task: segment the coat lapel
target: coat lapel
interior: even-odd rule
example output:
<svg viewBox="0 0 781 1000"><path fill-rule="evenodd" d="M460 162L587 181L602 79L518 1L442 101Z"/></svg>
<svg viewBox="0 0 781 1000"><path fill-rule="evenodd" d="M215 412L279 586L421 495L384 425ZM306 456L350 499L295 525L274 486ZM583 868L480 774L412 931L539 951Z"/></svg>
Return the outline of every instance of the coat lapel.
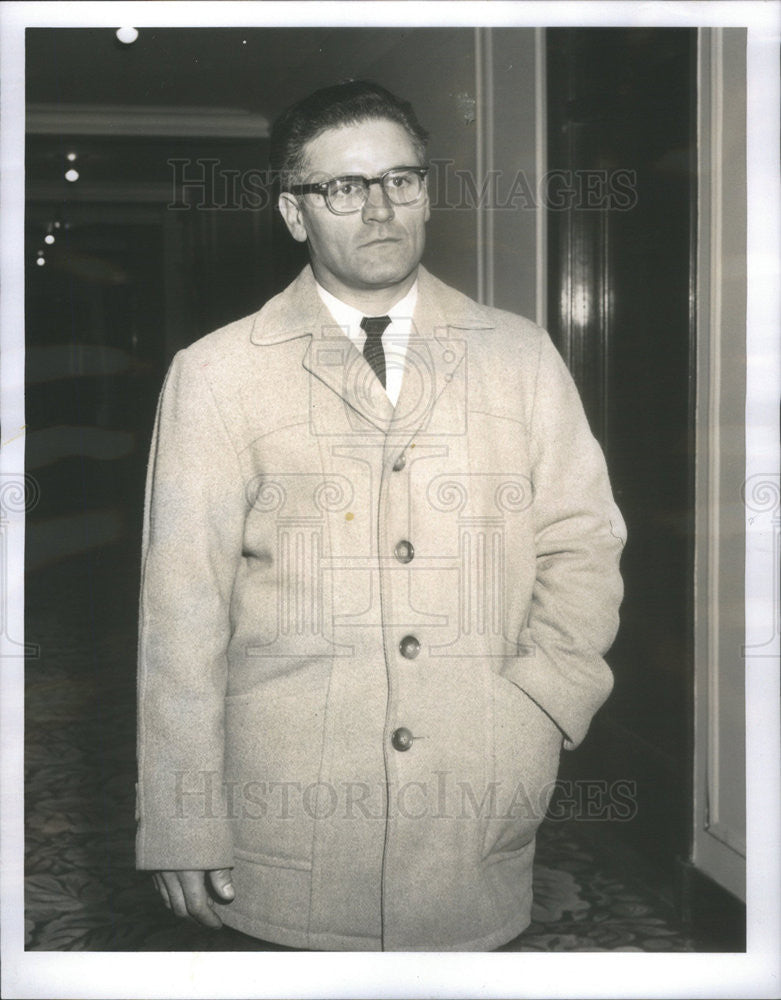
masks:
<svg viewBox="0 0 781 1000"><path fill-rule="evenodd" d="M308 265L287 289L269 301L255 317L251 334L252 343L269 345L307 336L311 339L302 359L304 368L337 395L356 413L398 443L407 443L419 433L450 433L465 420L467 363L467 334L472 331L490 330L493 326L481 307L433 277L423 267L419 267L419 291L408 348L400 397L394 409L369 365L334 321L318 294L311 269Z"/></svg>
<svg viewBox="0 0 781 1000"><path fill-rule="evenodd" d="M326 323L313 332L312 341L303 359L303 365L308 371L336 393L356 412L384 433L388 431L393 415L393 407L373 370L340 328L334 325L329 313Z"/></svg>
<svg viewBox="0 0 781 1000"><path fill-rule="evenodd" d="M310 337L311 341L302 359L303 367L337 395L358 414L383 432L387 433L393 414L393 408L370 366L339 327L318 295L311 267L307 266L287 289L269 301L255 318L251 335L252 342L259 345L279 343L299 337Z"/></svg>
<svg viewBox="0 0 781 1000"><path fill-rule="evenodd" d="M419 292L407 354L401 392L389 430L394 440L394 447L407 445L418 434L452 434L465 425L466 413L468 334L473 331L490 330L493 326L479 307L464 296L440 282L421 267L419 271Z"/></svg>

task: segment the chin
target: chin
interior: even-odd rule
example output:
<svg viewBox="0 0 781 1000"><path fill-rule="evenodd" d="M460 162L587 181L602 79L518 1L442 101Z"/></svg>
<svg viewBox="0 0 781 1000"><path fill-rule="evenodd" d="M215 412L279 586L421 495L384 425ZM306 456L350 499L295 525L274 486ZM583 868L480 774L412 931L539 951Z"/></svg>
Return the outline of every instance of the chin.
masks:
<svg viewBox="0 0 781 1000"><path fill-rule="evenodd" d="M384 267L380 266L365 269L360 277L367 287L388 287L403 282L417 266L417 262L404 265L399 265Z"/></svg>

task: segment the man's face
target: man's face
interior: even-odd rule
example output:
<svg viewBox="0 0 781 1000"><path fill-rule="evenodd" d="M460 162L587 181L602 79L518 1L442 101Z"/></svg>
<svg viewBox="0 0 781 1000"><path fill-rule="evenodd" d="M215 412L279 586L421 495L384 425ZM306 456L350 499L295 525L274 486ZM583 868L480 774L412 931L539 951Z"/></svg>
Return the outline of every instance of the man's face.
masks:
<svg viewBox="0 0 781 1000"><path fill-rule="evenodd" d="M344 291L366 292L400 285L416 270L425 246L425 225L430 216L427 190L414 204L399 206L390 204L380 185L374 184L361 211L348 215L334 215L319 196L282 194L279 207L294 238L308 241L312 267L318 281L333 294L344 297ZM307 144L304 183L358 174L372 179L395 167L421 165L412 141L403 127L389 120L384 119L328 130Z"/></svg>

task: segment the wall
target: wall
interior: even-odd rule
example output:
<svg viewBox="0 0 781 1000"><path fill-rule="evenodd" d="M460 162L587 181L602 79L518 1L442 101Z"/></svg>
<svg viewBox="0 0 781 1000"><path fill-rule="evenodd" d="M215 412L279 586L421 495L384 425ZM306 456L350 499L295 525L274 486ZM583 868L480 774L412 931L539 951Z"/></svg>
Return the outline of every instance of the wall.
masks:
<svg viewBox="0 0 781 1000"><path fill-rule="evenodd" d="M695 640L695 807L692 861L703 871L744 901L746 876L744 582L745 510L742 500L746 463L744 436L746 357L746 89L746 30L703 29L700 33L699 96L700 156L697 406L697 494Z"/></svg>
<svg viewBox="0 0 781 1000"><path fill-rule="evenodd" d="M486 154L483 176L493 171L496 177L494 205L484 212L485 245L490 251L490 259L485 262L485 299L496 306L525 315L545 324L546 285L545 206L541 203L539 190L544 169L546 149L544 29L512 29L501 31L478 32L478 79L481 75L485 104L493 107L491 121L485 126Z"/></svg>
<svg viewBox="0 0 781 1000"><path fill-rule="evenodd" d="M431 176L432 214L424 263L446 282L487 303L535 317L537 313L538 245L536 100L539 95L534 28L495 29L428 29L411 31L372 66L375 79L411 100L423 125L431 131L429 158L434 165Z"/></svg>
<svg viewBox="0 0 781 1000"><path fill-rule="evenodd" d="M472 296L476 295L476 213L448 209L443 206L444 191L439 182L443 169L450 174L457 169L474 174L476 168L475 81L474 32L470 29L425 29L410 32L373 67L375 79L412 102L421 124L430 131L429 160L443 164L432 171L432 217L429 225L424 263L443 280Z"/></svg>

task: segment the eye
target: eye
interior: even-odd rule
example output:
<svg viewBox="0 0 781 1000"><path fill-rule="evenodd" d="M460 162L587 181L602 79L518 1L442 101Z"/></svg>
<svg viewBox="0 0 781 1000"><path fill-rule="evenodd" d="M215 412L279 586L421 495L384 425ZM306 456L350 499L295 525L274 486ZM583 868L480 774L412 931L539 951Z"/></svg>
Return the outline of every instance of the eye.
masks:
<svg viewBox="0 0 781 1000"><path fill-rule="evenodd" d="M389 178L390 184L395 188L399 189L410 185L412 181L412 175L408 172L400 174L392 174Z"/></svg>
<svg viewBox="0 0 781 1000"><path fill-rule="evenodd" d="M350 197L355 195L361 185L348 177L344 179L337 179L332 182L330 188L331 197L345 198Z"/></svg>

